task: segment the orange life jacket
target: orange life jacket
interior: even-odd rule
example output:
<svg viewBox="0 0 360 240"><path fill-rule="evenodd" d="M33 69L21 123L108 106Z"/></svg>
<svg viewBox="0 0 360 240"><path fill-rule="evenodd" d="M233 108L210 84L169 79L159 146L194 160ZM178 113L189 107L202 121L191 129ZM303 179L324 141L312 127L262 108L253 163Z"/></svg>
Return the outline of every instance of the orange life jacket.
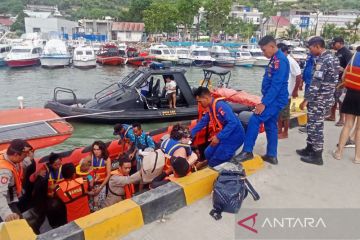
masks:
<svg viewBox="0 0 360 240"><path fill-rule="evenodd" d="M213 102L211 106L211 111L210 108L204 109L199 103L198 106L198 120L200 120L207 112L209 115L210 121L208 127L205 128L198 132L196 136L194 141L194 145L200 145L204 144L215 135L222 130L223 126L219 120L218 120L216 112L216 104L219 100L223 100L226 98L222 97L218 97L220 98L214 98Z"/></svg>
<svg viewBox="0 0 360 240"><path fill-rule="evenodd" d="M79 218L90 214L90 210L88 204L88 198L87 194L88 190L88 185L87 181L80 177L72 180L65 180L59 183L56 191L57 195L65 205L67 210L67 218L68 222L72 221Z"/></svg>
<svg viewBox="0 0 360 240"><path fill-rule="evenodd" d="M58 172L57 176L52 176L51 172L47 165L45 164L46 169L49 177L48 178L48 189L47 193L48 197L53 197L55 192L53 188L52 190L52 186L60 183L64 180L61 174L62 164L60 167L58 171Z"/></svg>
<svg viewBox="0 0 360 240"><path fill-rule="evenodd" d="M119 195L113 192L110 188L110 185L108 189L108 191L117 196L121 196L125 198L123 199L130 199L133 195L135 192L134 184L128 184L123 187L124 188L125 196L121 195ZM124 176L118 171L120 170L115 170L111 172L111 176L112 175Z"/></svg>
<svg viewBox="0 0 360 240"><path fill-rule="evenodd" d="M6 152L2 151L4 152L0 152L0 169L7 169L11 171L14 178L15 185L16 191L18 197L21 195L22 189L23 169L22 167L19 163L19 170L17 169L15 165L6 160L4 154Z"/></svg>
<svg viewBox="0 0 360 240"><path fill-rule="evenodd" d="M102 157L100 160L97 165L98 166L94 166L94 160L95 158L97 162L98 161L95 156L92 155L91 163L96 177L99 176L99 177L96 182L97 183L102 183L105 179L107 175L106 163L104 159Z"/></svg>
<svg viewBox="0 0 360 240"><path fill-rule="evenodd" d="M347 65L345 74L344 79L344 83L345 87L351 89L360 91L360 54L358 53L356 53L353 57L350 63Z"/></svg>

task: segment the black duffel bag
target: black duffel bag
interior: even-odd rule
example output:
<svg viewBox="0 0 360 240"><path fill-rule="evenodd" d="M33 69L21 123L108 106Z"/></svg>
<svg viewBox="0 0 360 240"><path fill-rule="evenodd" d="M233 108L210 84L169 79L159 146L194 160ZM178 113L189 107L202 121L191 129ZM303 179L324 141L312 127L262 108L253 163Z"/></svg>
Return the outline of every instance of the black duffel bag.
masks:
<svg viewBox="0 0 360 240"><path fill-rule="evenodd" d="M224 170L220 172L220 173L214 185L213 196L213 210L211 210L210 215L216 220L222 219L221 213L224 212L233 213L237 213L241 207L243 201L247 196L249 192L253 197L255 201L259 200L260 198L259 194L255 190L248 180L246 178L244 170L240 171L234 171Z"/></svg>

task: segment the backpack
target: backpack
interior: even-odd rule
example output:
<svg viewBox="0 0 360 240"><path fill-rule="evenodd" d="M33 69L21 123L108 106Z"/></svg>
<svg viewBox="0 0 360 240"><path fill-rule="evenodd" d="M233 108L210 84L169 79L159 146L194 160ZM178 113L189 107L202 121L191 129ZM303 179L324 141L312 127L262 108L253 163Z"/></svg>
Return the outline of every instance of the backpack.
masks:
<svg viewBox="0 0 360 240"><path fill-rule="evenodd" d="M255 190L250 183L246 178L244 170L238 171L222 170L214 184L213 197L213 209L209 214L216 220L222 219L221 212L237 213L241 207L243 201L247 196L249 192L253 197L255 201L259 200L260 198L259 194Z"/></svg>
<svg viewBox="0 0 360 240"><path fill-rule="evenodd" d="M161 174L165 165L165 156L161 149L159 149L153 152L146 152L143 157L141 171L142 181L145 183L149 183L153 181L153 179Z"/></svg>

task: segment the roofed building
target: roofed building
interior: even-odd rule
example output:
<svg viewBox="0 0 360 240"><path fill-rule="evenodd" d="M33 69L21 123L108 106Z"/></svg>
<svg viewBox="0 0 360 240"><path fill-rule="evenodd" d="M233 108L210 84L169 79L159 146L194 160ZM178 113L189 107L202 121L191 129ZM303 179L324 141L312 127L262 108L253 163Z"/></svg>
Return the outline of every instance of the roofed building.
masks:
<svg viewBox="0 0 360 240"><path fill-rule="evenodd" d="M113 40L117 40L123 42L138 42L142 41L143 36L145 28L145 27L144 23L138 22L113 22L112 25L112 36Z"/></svg>

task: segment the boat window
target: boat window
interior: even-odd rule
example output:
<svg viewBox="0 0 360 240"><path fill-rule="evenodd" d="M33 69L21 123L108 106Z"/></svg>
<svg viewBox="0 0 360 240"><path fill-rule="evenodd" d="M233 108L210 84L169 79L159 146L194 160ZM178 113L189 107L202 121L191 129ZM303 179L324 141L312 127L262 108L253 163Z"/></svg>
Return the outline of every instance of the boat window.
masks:
<svg viewBox="0 0 360 240"><path fill-rule="evenodd" d="M177 54L188 54L188 50L177 50Z"/></svg>
<svg viewBox="0 0 360 240"><path fill-rule="evenodd" d="M149 52L151 52L151 54L160 55L162 54L161 50L157 50L153 49Z"/></svg>
<svg viewBox="0 0 360 240"><path fill-rule="evenodd" d="M257 57L263 56L263 53L261 52L251 52L251 55Z"/></svg>
<svg viewBox="0 0 360 240"><path fill-rule="evenodd" d="M131 74L123 80L123 84L126 86L130 87L135 86L138 82L144 75L144 73L140 71L138 71L136 72L132 74Z"/></svg>
<svg viewBox="0 0 360 240"><path fill-rule="evenodd" d="M246 56L251 57L251 54L248 52L241 52L241 56Z"/></svg>
<svg viewBox="0 0 360 240"><path fill-rule="evenodd" d="M91 51L86 51L85 54L88 55L93 55L93 52Z"/></svg>
<svg viewBox="0 0 360 240"><path fill-rule="evenodd" d="M216 56L221 57L219 56L225 57L229 57L232 55L230 53L222 52L216 54L218 55Z"/></svg>
<svg viewBox="0 0 360 240"><path fill-rule="evenodd" d="M165 50L164 48L163 53L167 55L170 54L170 51L166 49Z"/></svg>
<svg viewBox="0 0 360 240"><path fill-rule="evenodd" d="M175 50L171 49L170 50L171 54L175 54Z"/></svg>
<svg viewBox="0 0 360 240"><path fill-rule="evenodd" d="M29 53L32 51L29 49L12 49L12 52L15 53Z"/></svg>
<svg viewBox="0 0 360 240"><path fill-rule="evenodd" d="M206 51L194 51L193 50L192 55L197 56L210 56L210 53Z"/></svg>
<svg viewBox="0 0 360 240"><path fill-rule="evenodd" d="M291 53L292 54L307 54L305 52L301 51L296 51L292 50Z"/></svg>
<svg viewBox="0 0 360 240"><path fill-rule="evenodd" d="M0 54L1 53L5 52L6 49L5 48L1 48L0 50Z"/></svg>
<svg viewBox="0 0 360 240"><path fill-rule="evenodd" d="M76 51L76 55L83 55L83 52L81 51Z"/></svg>

